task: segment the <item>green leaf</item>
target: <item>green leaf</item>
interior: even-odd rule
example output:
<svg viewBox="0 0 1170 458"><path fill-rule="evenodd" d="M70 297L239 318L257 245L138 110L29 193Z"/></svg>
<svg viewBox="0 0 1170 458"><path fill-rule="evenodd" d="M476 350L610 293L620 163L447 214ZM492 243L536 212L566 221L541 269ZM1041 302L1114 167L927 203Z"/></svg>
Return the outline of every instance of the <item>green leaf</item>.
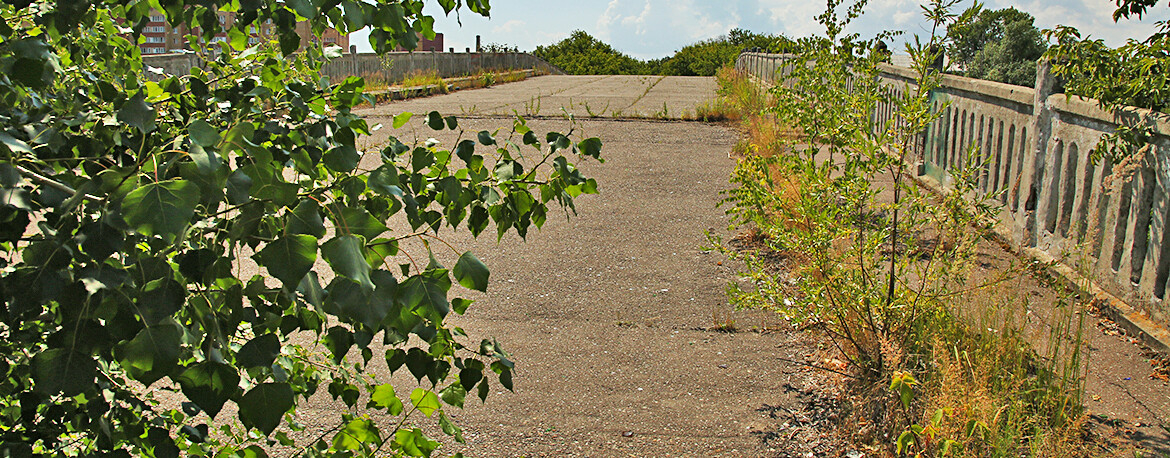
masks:
<svg viewBox="0 0 1170 458"><path fill-rule="evenodd" d="M405 359L405 363L413 376L419 381L428 374L435 363L434 358L428 353L418 348L412 348L406 354Z"/></svg>
<svg viewBox="0 0 1170 458"><path fill-rule="evenodd" d="M419 172L424 168L432 165L435 161L434 153L427 149L423 148L416 148L412 154L411 161L411 165L414 172Z"/></svg>
<svg viewBox="0 0 1170 458"><path fill-rule="evenodd" d="M578 143L578 149L583 155L598 158L600 157L600 152L602 145L600 138L592 137L584 140Z"/></svg>
<svg viewBox="0 0 1170 458"><path fill-rule="evenodd" d="M336 274L346 277L357 282L368 291L373 289L373 284L370 278L370 265L366 262L364 254L364 242L359 237L351 235L346 235L333 238L322 246L321 252Z"/></svg>
<svg viewBox="0 0 1170 458"><path fill-rule="evenodd" d="M0 132L0 143L6 146L11 153L31 153L32 151L30 146L25 142L11 136L4 132Z"/></svg>
<svg viewBox="0 0 1170 458"><path fill-rule="evenodd" d="M458 122L456 116L449 116L444 118L447 128L451 130L456 130L458 127Z"/></svg>
<svg viewBox="0 0 1170 458"><path fill-rule="evenodd" d="M291 234L304 234L311 235L318 238L325 236L326 230L319 206L316 201L309 199L304 199L298 203L288 217L287 224L287 231Z"/></svg>
<svg viewBox="0 0 1170 458"><path fill-rule="evenodd" d="M247 46L247 35L238 29L233 27L227 31L227 36L231 47L237 51L243 51Z"/></svg>
<svg viewBox="0 0 1170 458"><path fill-rule="evenodd" d="M371 395L370 402L372 407L385 409L393 416L397 416L403 411L404 405L396 395L394 388L389 384L385 384L375 387Z"/></svg>
<svg viewBox="0 0 1170 458"><path fill-rule="evenodd" d="M314 19L317 15L317 9L311 0L286 0L286 5L292 8L299 15L307 19Z"/></svg>
<svg viewBox="0 0 1170 458"><path fill-rule="evenodd" d="M439 424L443 432L448 435L453 437L458 443L465 443L465 439L463 438L462 431L444 412L440 412Z"/></svg>
<svg viewBox="0 0 1170 458"><path fill-rule="evenodd" d="M439 447L439 443L428 439L420 429L416 428L408 430L404 428L397 431L394 438L395 442L407 455L417 457L428 457Z"/></svg>
<svg viewBox="0 0 1170 458"><path fill-rule="evenodd" d="M190 366L180 374L177 380L185 396L213 418L217 415L226 401L238 391L239 376L235 369L230 366L209 361L204 361Z"/></svg>
<svg viewBox="0 0 1170 458"><path fill-rule="evenodd" d="M142 317L143 321L149 325L164 322L178 312L186 301L188 292L185 286L169 277L166 277L151 281L144 285L137 302L137 310Z"/></svg>
<svg viewBox="0 0 1170 458"><path fill-rule="evenodd" d="M365 208L357 207L342 207L338 205L332 205L330 215L338 234L347 235L359 235L368 240L374 239L388 230L385 224L372 216Z"/></svg>
<svg viewBox="0 0 1170 458"><path fill-rule="evenodd" d="M467 392L465 388L459 383L453 383L440 392L440 396L443 401L450 405L462 408L464 404L465 397Z"/></svg>
<svg viewBox="0 0 1170 458"><path fill-rule="evenodd" d="M253 179L238 169L228 177L226 188L226 195L230 204L235 205L239 205L248 201L253 183Z"/></svg>
<svg viewBox="0 0 1170 458"><path fill-rule="evenodd" d="M914 438L912 431L907 430L900 434L896 441L897 449L897 454L900 455L907 451Z"/></svg>
<svg viewBox="0 0 1170 458"><path fill-rule="evenodd" d="M416 388L412 393L410 397L412 406L413 405L428 418L436 411L438 411L441 407L439 399L434 392L420 388Z"/></svg>
<svg viewBox="0 0 1170 458"><path fill-rule="evenodd" d="M451 300L452 310L458 314L463 315L471 304L475 302L475 301L462 298L456 298Z"/></svg>
<svg viewBox="0 0 1170 458"><path fill-rule="evenodd" d="M52 395L60 393L67 397L78 395L94 387L94 378L97 372L97 363L89 356L62 348L53 348L40 352L31 359L32 375L35 390L43 394Z"/></svg>
<svg viewBox="0 0 1170 458"><path fill-rule="evenodd" d="M296 52L299 48L301 40L299 34L295 33L281 33L279 36L279 43L282 54L288 56Z"/></svg>
<svg viewBox="0 0 1170 458"><path fill-rule="evenodd" d="M305 276L311 269L317 258L317 238L307 234L294 234L284 236L269 244L256 255L257 263L266 268L270 274L280 280L287 290L295 290Z"/></svg>
<svg viewBox="0 0 1170 458"><path fill-rule="evenodd" d="M354 337L352 332L348 329L342 326L333 326L327 330L324 342L327 348L329 348L333 356L333 360L335 364L340 364L354 343Z"/></svg>
<svg viewBox="0 0 1170 458"><path fill-rule="evenodd" d="M202 119L195 119L188 127L188 132L193 142L202 147L214 147L220 142L221 138L218 130Z"/></svg>
<svg viewBox="0 0 1170 458"><path fill-rule="evenodd" d="M177 364L179 357L183 334L183 329L178 323L172 320L157 325L144 328L132 339L119 346L115 353L119 364L127 373L130 377L142 383L147 387L170 372Z"/></svg>
<svg viewBox="0 0 1170 458"><path fill-rule="evenodd" d="M343 430L338 432L334 437L333 443L333 447L337 449L357 451L360 450L368 444L375 445L381 442L380 434L377 428L371 420L357 419L349 422Z"/></svg>
<svg viewBox="0 0 1170 458"><path fill-rule="evenodd" d="M135 128L146 135L152 132L155 128L156 111L145 102L145 91L140 91L131 98L122 106L117 115L118 120Z"/></svg>
<svg viewBox="0 0 1170 458"><path fill-rule="evenodd" d="M433 111L428 114L428 118L427 125L433 130L439 131L444 129L445 125L443 118L437 111Z"/></svg>
<svg viewBox="0 0 1170 458"><path fill-rule="evenodd" d="M502 386L503 386L510 391L514 391L513 386L512 371L509 369L505 369L500 372L499 376L499 380Z"/></svg>
<svg viewBox="0 0 1170 458"><path fill-rule="evenodd" d="M478 132L477 137L480 144L487 146L494 145L496 142L491 133L486 130Z"/></svg>
<svg viewBox="0 0 1170 458"><path fill-rule="evenodd" d="M184 180L168 180L149 184L133 190L123 199L122 206L124 218L128 224L138 232L148 236L157 235L170 240L184 232L191 221L196 206L200 199L200 192L197 184Z"/></svg>
<svg viewBox="0 0 1170 458"><path fill-rule="evenodd" d="M456 280L463 286L470 289L486 292L488 284L489 270L475 255L469 251L461 255L453 269L453 273Z"/></svg>
<svg viewBox="0 0 1170 458"><path fill-rule="evenodd" d="M393 128L396 129L400 128L406 124L412 117L414 113L408 112L403 112L393 117Z"/></svg>
<svg viewBox="0 0 1170 458"><path fill-rule="evenodd" d="M337 172L346 173L353 171L357 166L361 159L361 155L353 145L342 145L330 150L323 155L322 161L329 169Z"/></svg>
<svg viewBox="0 0 1170 458"><path fill-rule="evenodd" d="M446 291L443 284L432 278L421 276L414 276L401 283L400 290L403 301L409 309L414 310L420 307L425 307L420 315L424 315L437 322L442 320L450 311L450 305L446 297Z"/></svg>
<svg viewBox="0 0 1170 458"><path fill-rule="evenodd" d="M213 150L205 148L197 144L191 146L189 154L192 160L196 165L197 169L201 174L206 175L212 174L219 168L222 163L220 156Z"/></svg>
<svg viewBox="0 0 1170 458"><path fill-rule="evenodd" d="M240 348L236 355L236 361L237 365L244 368L259 367L268 367L272 365L276 357L280 354L281 346L279 336L269 333L254 338Z"/></svg>
<svg viewBox="0 0 1170 458"><path fill-rule="evenodd" d="M284 414L294 407L294 394L290 385L286 383L265 383L257 386L248 391L238 402L240 419L246 427L253 427L263 432L266 436L272 433L280 423Z"/></svg>

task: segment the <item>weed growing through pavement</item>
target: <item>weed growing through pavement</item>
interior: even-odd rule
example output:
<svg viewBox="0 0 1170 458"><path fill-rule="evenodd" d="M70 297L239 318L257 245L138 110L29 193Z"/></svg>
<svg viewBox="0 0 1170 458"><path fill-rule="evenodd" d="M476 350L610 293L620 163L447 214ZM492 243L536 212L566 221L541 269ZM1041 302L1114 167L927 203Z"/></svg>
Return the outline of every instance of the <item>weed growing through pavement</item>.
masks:
<svg viewBox="0 0 1170 458"><path fill-rule="evenodd" d="M941 77L926 64L934 61L937 36L909 48L920 78L913 84L893 88L881 82L878 67L884 56L871 51L879 39L863 42L840 31L861 13L862 1L849 5L840 19L835 11L842 1L833 0L823 20L828 37L798 41L785 85L761 92L749 78L726 68L719 73L719 99L707 107L740 120L746 138L734 151L739 158L725 202L735 228L750 227L761 241L757 249L740 250L711 235L712 246L745 263L749 286L729 285L729 300L737 306L774 310L798 327L822 332L850 364L855 406L843 425L861 442L879 445L894 453L928 456L1060 456L1085 454L1081 435L1084 355L1082 305L1072 293L1059 294L1053 316L1045 318L1047 337L1032 336L1019 302L1004 285L1025 272L1018 269L993 278L973 278L971 265L986 221L998 213L998 200L977 193L978 166L952 172L953 188L943 196L925 192L910 176L909 164L918 159L920 133L938 116L928 96ZM938 30L956 17L947 12L954 2L936 0L926 11ZM870 115L879 106L895 110L894 121L882 123Z"/></svg>

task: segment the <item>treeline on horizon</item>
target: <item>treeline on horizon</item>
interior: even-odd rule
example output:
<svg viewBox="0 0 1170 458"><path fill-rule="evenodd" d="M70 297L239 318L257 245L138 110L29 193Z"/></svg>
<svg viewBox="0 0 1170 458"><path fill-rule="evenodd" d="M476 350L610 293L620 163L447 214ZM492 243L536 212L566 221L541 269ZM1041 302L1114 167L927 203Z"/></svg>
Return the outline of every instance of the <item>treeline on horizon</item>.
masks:
<svg viewBox="0 0 1170 458"><path fill-rule="evenodd" d="M644 61L627 55L581 30L574 31L569 37L557 43L546 46L538 46L533 54L571 74L615 75L713 76L719 68L733 63L740 52L746 49L758 49L763 52L778 52L793 41L781 35L760 34L741 29L733 29L726 35L685 46L672 56Z"/></svg>
<svg viewBox="0 0 1170 458"><path fill-rule="evenodd" d="M719 68L733 64L738 54L745 50L754 49L763 52L794 52L801 42L782 35L762 34L736 28L723 36L687 45L671 56L645 61L627 55L581 30L576 30L562 41L546 46L538 46L532 53L570 74L696 76L714 76ZM950 62L948 73L1024 86L1032 86L1035 78L1036 62L1049 47L1040 30L1034 26L1032 15L1011 7L997 10L987 10L978 5L965 12L948 31L948 44L945 52Z"/></svg>

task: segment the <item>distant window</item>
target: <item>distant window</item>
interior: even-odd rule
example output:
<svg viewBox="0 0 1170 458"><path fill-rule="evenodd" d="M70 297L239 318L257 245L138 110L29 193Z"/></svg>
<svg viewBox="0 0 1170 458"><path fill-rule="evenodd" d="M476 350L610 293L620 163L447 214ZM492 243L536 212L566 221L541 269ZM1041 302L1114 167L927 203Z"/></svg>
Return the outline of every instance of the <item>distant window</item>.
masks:
<svg viewBox="0 0 1170 458"><path fill-rule="evenodd" d="M163 43L165 42L165 38L163 37L147 36L145 41L147 42L145 43Z"/></svg>
<svg viewBox="0 0 1170 458"><path fill-rule="evenodd" d="M249 29L250 33L256 33L258 32L258 28L254 25L252 26L250 26Z"/></svg>
<svg viewBox="0 0 1170 458"><path fill-rule="evenodd" d="M222 24L226 23L226 15L219 15L218 17L218 21Z"/></svg>
<svg viewBox="0 0 1170 458"><path fill-rule="evenodd" d="M256 37L251 37L248 39L248 43L253 45L258 43L259 41L260 40Z"/></svg>
<svg viewBox="0 0 1170 458"><path fill-rule="evenodd" d="M148 26L144 28L144 32L147 33L164 33L165 31L165 27L161 26Z"/></svg>
<svg viewBox="0 0 1170 458"><path fill-rule="evenodd" d="M150 17L150 21L153 22L163 22L166 20L165 16L161 15L151 15Z"/></svg>
<svg viewBox="0 0 1170 458"><path fill-rule="evenodd" d="M160 54L165 52L165 48L153 47L147 47L142 50L143 54Z"/></svg>
<svg viewBox="0 0 1170 458"><path fill-rule="evenodd" d="M211 41L212 43L225 42L227 41L227 38L222 36L216 36L218 37L214 37Z"/></svg>
<svg viewBox="0 0 1170 458"><path fill-rule="evenodd" d="M336 42L336 38L334 37L325 37L324 40L327 43L332 43Z"/></svg>

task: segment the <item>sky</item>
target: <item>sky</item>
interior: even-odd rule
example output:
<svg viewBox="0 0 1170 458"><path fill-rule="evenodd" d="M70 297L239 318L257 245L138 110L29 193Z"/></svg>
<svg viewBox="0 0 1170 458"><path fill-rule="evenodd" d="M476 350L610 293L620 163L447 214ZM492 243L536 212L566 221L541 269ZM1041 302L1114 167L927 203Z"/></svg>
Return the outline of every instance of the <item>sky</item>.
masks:
<svg viewBox="0 0 1170 458"><path fill-rule="evenodd" d="M461 52L467 48L474 48L476 35L482 36L483 43L505 44L529 52L539 45L548 45L567 37L573 30L583 30L627 54L640 59L665 57L691 43L724 35L733 28L798 37L824 33L823 27L813 19L825 9L824 2L816 0L492 0L491 17L487 19L464 10L457 20L455 13L446 18L436 2L427 1L426 9L436 16L435 30L444 33L445 47ZM1155 30L1154 22L1170 20L1169 2L1161 2L1141 21L1123 19L1120 23L1113 23L1114 0L985 0L985 8L996 9L1013 6L1034 16L1036 26L1043 29L1060 24L1076 27L1085 35L1103 39L1111 46L1119 46L1128 38L1145 38ZM929 24L923 19L919 0L870 0L864 15L846 30L869 38L883 30L902 30L907 38L913 34L930 35ZM367 31L359 31L349 38L363 52L370 50ZM959 11L971 5L972 0L966 0L959 5Z"/></svg>

